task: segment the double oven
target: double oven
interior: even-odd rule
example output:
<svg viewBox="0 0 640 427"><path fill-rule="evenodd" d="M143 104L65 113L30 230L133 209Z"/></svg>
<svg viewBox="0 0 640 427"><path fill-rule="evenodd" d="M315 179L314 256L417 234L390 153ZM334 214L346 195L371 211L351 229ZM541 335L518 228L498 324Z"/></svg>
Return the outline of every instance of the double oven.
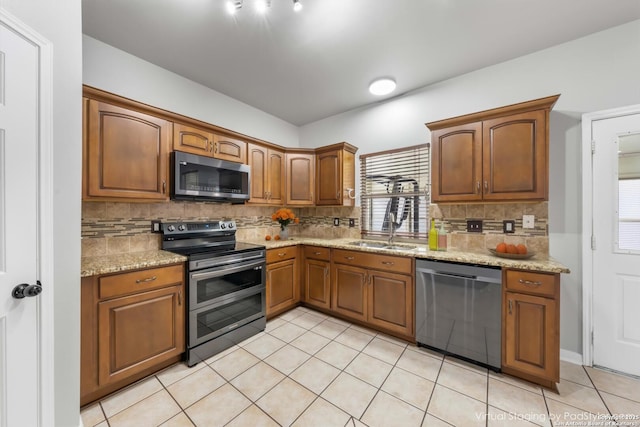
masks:
<svg viewBox="0 0 640 427"><path fill-rule="evenodd" d="M186 271L187 296L186 343L186 364L192 366L264 330L266 325L265 283L266 265L266 250L264 246L242 243L235 240L236 225L234 221L199 222L162 223L162 249L188 256L188 265Z"/></svg>

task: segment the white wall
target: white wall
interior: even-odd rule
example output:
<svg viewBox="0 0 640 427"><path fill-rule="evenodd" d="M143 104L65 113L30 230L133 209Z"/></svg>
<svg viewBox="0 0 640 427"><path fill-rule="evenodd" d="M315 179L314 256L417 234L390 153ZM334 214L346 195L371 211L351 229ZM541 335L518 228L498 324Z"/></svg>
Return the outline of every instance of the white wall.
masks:
<svg viewBox="0 0 640 427"><path fill-rule="evenodd" d="M580 119L583 113L640 103L640 20L510 61L454 78L367 108L352 111L303 126L300 130L300 145L306 147L315 147L345 140L358 147L360 154L428 142L430 135L423 123L561 93L560 98L551 114L550 125L550 173L549 230L551 255L570 268L571 274L562 274L561 297L561 348L571 352L582 353L581 204L581 171L580 167L581 143Z"/></svg>
<svg viewBox="0 0 640 427"><path fill-rule="evenodd" d="M295 147L299 146L298 127L276 117L171 72L83 34L83 83L107 91L138 101L173 112L197 119L253 137L288 147Z"/></svg>
<svg viewBox="0 0 640 427"><path fill-rule="evenodd" d="M54 198L53 203L54 219L54 283L43 283L43 292L54 290L54 368L55 420L47 420L48 424L62 427L79 425L79 362L80 334L79 329L80 309L80 277L81 173L81 98L82 94L81 33L81 11L80 0L0 0L0 6L39 33L53 44L53 180Z"/></svg>

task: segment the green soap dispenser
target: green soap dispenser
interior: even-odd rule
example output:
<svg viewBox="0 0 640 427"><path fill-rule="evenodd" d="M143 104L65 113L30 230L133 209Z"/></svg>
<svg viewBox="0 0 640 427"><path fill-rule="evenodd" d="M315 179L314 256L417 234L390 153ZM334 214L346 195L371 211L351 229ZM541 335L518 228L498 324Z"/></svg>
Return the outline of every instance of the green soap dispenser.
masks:
<svg viewBox="0 0 640 427"><path fill-rule="evenodd" d="M431 219L431 227L429 231L428 239L429 249L433 251L437 251L438 249L438 232L435 226L435 219Z"/></svg>

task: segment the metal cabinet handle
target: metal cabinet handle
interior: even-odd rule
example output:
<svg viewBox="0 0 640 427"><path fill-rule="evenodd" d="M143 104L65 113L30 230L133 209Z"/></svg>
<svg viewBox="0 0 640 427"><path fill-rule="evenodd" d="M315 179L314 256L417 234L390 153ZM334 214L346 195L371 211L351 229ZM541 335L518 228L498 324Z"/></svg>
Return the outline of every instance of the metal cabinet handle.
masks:
<svg viewBox="0 0 640 427"><path fill-rule="evenodd" d="M508 302L508 311L511 316L512 313L512 300L509 299Z"/></svg>
<svg viewBox="0 0 640 427"><path fill-rule="evenodd" d="M182 293L183 292L179 291L178 296L178 305L181 306L182 304Z"/></svg>
<svg viewBox="0 0 640 427"><path fill-rule="evenodd" d="M324 268L324 272L325 276L328 276L329 272L329 269L328 268Z"/></svg>
<svg viewBox="0 0 640 427"><path fill-rule="evenodd" d="M480 192L480 181L477 181L476 186L476 194L479 194Z"/></svg>
<svg viewBox="0 0 640 427"><path fill-rule="evenodd" d="M162 193L165 194L166 192L166 181L163 180L162 185Z"/></svg>
<svg viewBox="0 0 640 427"><path fill-rule="evenodd" d="M341 194L341 192L339 191L337 191L336 198L339 199Z"/></svg>
<svg viewBox="0 0 640 427"><path fill-rule="evenodd" d="M390 265L388 266L394 265L394 262L388 261L382 261L381 263L384 265Z"/></svg>
<svg viewBox="0 0 640 427"><path fill-rule="evenodd" d="M153 276L148 278L142 279L137 279L136 282L137 284L142 283L150 282L156 280L157 278L157 276Z"/></svg>
<svg viewBox="0 0 640 427"><path fill-rule="evenodd" d="M213 142L211 141L209 141L209 150L207 151L213 152Z"/></svg>
<svg viewBox="0 0 640 427"><path fill-rule="evenodd" d="M519 279L519 283L529 287L537 287L543 284L539 281L533 281L521 279Z"/></svg>
<svg viewBox="0 0 640 427"><path fill-rule="evenodd" d="M214 142L213 144L214 150L213 148L213 152L217 154L218 150L218 146L217 142Z"/></svg>
<svg viewBox="0 0 640 427"><path fill-rule="evenodd" d="M488 185L488 181L484 181L484 187L485 193L488 193L489 191Z"/></svg>

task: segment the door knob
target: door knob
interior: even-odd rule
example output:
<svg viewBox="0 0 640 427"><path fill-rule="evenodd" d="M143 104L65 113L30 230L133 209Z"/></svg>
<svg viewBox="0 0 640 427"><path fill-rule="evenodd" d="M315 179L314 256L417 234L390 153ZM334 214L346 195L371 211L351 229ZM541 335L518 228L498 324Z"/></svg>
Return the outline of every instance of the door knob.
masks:
<svg viewBox="0 0 640 427"><path fill-rule="evenodd" d="M40 281L37 281L35 285L22 284L18 285L12 290L12 294L13 298L20 299L27 297L33 297L39 295L42 291L42 287Z"/></svg>

